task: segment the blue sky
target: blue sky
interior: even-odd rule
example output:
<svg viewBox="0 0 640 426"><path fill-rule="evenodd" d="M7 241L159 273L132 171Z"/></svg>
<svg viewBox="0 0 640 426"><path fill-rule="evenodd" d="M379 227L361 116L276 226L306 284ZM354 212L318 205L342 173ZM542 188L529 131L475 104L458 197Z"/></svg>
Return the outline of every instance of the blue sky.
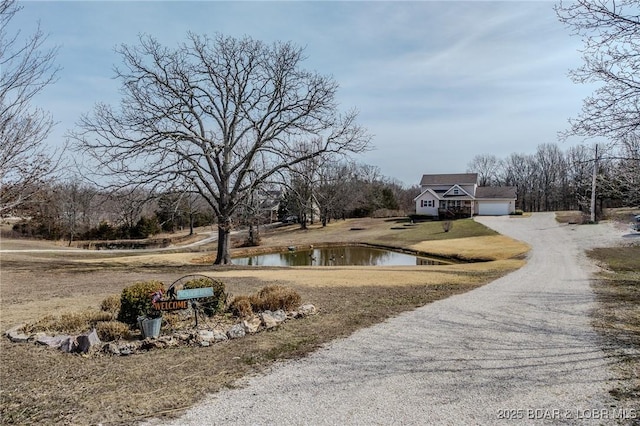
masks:
<svg viewBox="0 0 640 426"><path fill-rule="evenodd" d="M60 144L65 132L98 101L117 103L119 98L117 81L113 80L113 66L121 63L113 48L120 44L136 44L139 33L151 34L170 47L184 40L187 31L203 34L247 35L265 41L291 41L306 49L306 67L334 77L339 84L338 98L343 110L355 108L361 113L359 121L373 136L374 149L356 160L379 167L383 175L408 185L417 184L424 173L463 173L473 155L492 154L502 158L513 152L532 153L539 144L557 142L557 132L567 128L567 119L577 115L584 99L594 88L575 84L566 76L569 69L580 65L580 39L570 36L553 12L553 2L488 1L330 2L226 2L210 1L188 2L149 1L139 2L111 1L22 1L23 9L11 24L29 33L39 20L41 29L49 35L48 44L60 46L57 62L62 68L58 81L37 98L38 105L51 112L58 123L49 143ZM562 149L581 141L562 142Z"/></svg>

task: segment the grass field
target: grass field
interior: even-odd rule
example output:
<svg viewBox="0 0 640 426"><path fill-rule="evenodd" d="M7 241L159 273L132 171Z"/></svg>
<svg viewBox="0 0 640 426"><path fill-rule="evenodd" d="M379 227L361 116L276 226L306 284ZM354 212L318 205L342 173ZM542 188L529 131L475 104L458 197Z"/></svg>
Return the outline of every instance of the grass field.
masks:
<svg viewBox="0 0 640 426"><path fill-rule="evenodd" d="M611 391L614 397L621 400L637 406L640 396L640 359L627 350L640 351L640 245L626 247L600 248L589 251L588 255L593 259L599 262L605 269L598 277L593 286L598 301L597 308L593 315L593 323L603 340L603 346L611 355L620 361L615 364L616 374L620 377L629 378L632 385L628 387L617 387Z"/></svg>
<svg viewBox="0 0 640 426"><path fill-rule="evenodd" d="M31 344L12 344L6 339L0 341L0 405L3 424L131 424L145 418L177 415L209 393L237 384L243 376L264 370L275 361L305 356L324 344L403 312L449 296L476 288L523 265L527 246L504 237L470 220L456 221L446 234L438 221L413 224L400 220L362 219L335 222L324 228L315 225L306 230L290 226L262 233L262 246L273 248L328 243L366 243L417 250L436 254L486 260L479 263L431 266L389 267L312 267L290 268L213 267L206 262L216 245L181 251L133 254L52 252L2 253L0 274L1 310L0 324L3 330L18 323L34 321L46 315L96 308L104 298L139 280L160 280L167 284L189 273L203 273L223 280L232 295L253 293L267 284L281 284L295 289L305 302L312 303L320 310L318 315L285 323L277 329L206 347L183 347L145 352L128 357L71 355ZM37 243L3 240L2 249L17 246L36 248ZM236 248L232 255L241 255L244 249Z"/></svg>

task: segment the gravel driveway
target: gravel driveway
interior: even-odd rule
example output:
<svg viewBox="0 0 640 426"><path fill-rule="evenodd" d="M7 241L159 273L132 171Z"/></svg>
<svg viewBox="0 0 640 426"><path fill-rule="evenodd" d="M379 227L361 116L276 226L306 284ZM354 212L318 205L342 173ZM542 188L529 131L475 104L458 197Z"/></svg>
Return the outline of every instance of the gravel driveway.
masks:
<svg viewBox="0 0 640 426"><path fill-rule="evenodd" d="M172 424L178 425L229 424L238 425L399 424L497 424L502 423L609 424L625 409L636 415L635 407L618 407L606 392L611 386L607 360L598 346L587 315L594 302L588 279L593 270L582 253L584 248L621 243L629 230L608 224L582 226L558 225L552 213L540 213L528 218L484 217L476 219L504 234L526 242L532 246L527 265L519 270L476 290L427 305L333 343L304 359L277 365L269 373L251 378L239 388L224 391L211 396Z"/></svg>

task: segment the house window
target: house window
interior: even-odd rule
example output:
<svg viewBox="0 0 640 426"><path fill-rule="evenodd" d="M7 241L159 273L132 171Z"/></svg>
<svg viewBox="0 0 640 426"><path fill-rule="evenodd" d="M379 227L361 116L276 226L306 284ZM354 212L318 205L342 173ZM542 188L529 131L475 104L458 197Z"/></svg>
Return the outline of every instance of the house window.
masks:
<svg viewBox="0 0 640 426"><path fill-rule="evenodd" d="M458 189L454 189L453 192L454 195L459 195L459 191Z"/></svg>

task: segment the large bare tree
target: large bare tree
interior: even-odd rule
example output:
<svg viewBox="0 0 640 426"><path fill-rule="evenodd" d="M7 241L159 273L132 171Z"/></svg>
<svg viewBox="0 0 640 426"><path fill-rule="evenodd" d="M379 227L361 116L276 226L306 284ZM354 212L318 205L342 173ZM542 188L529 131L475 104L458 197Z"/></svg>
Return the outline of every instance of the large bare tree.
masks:
<svg viewBox="0 0 640 426"><path fill-rule="evenodd" d="M480 154L474 156L467 166L467 173L478 173L478 186L490 186L500 181L499 177L499 173L502 167L501 160L496 156L492 154Z"/></svg>
<svg viewBox="0 0 640 426"><path fill-rule="evenodd" d="M94 170L113 177L112 184L127 186L133 184L167 190L172 182L188 180L213 209L218 221L218 244L216 264L230 264L229 245L232 216L254 188L271 176L296 164L321 155L359 152L367 148L371 137L356 122L357 114L353 111L341 115L336 100L337 84L332 78L303 69L304 51L290 43L267 44L247 37L240 39L218 35L213 38L189 33L186 41L175 48L165 47L151 36L142 36L136 46L122 45L117 49L123 60L123 65L115 69L116 77L122 84L122 101L117 107L100 104L81 118L77 130L71 134L83 151L95 159ZM299 151L299 146L315 146L313 150Z"/></svg>
<svg viewBox="0 0 640 426"><path fill-rule="evenodd" d="M55 81L58 69L54 64L57 48L45 48L47 37L39 28L31 35L24 34L19 30L11 31L10 22L21 9L14 0L0 0L0 201L0 214L8 212L26 203L38 189L41 182L55 171L59 155L54 155L44 142L53 127L53 121L50 114L32 105L33 98L47 86Z"/></svg>
<svg viewBox="0 0 640 426"><path fill-rule="evenodd" d="M562 2L556 6L556 12L559 18L572 32L583 40L584 46L582 50L583 65L569 72L571 77L576 83L599 83L599 86L592 95L584 99L582 111L576 118L570 120L570 128L561 134L562 138L574 135L584 137L604 137L614 141L620 141L630 134L638 132L640 124L640 5L637 0L577 0Z"/></svg>

